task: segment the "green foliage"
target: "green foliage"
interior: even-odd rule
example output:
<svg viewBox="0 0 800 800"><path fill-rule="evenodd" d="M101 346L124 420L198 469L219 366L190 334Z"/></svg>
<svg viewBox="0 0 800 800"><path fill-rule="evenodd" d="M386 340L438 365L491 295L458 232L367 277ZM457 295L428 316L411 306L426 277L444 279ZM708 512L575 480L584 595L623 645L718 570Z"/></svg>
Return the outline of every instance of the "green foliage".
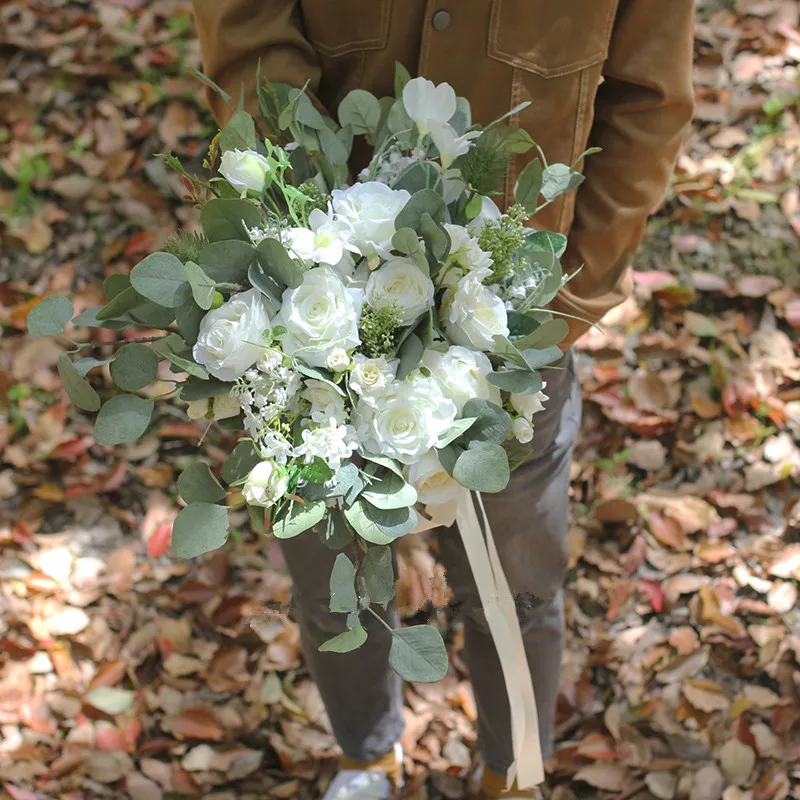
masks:
<svg viewBox="0 0 800 800"><path fill-rule="evenodd" d="M146 302L144 297L131 286L129 286L117 294L103 307L97 311L95 317L98 322L121 317L127 312L142 305ZM82 314L77 320L83 320ZM77 324L87 324L82 321Z"/></svg>
<svg viewBox="0 0 800 800"><path fill-rule="evenodd" d="M306 212L309 213L314 209L318 209L323 211L327 211L331 196L321 190L319 186L312 180L306 180L298 187L298 191L308 198L308 203L306 207Z"/></svg>
<svg viewBox="0 0 800 800"><path fill-rule="evenodd" d="M229 533L229 521L228 512L225 507L206 502L194 502L182 510L177 516L173 524L172 549L179 558L193 558L220 548L226 543Z"/></svg>
<svg viewBox="0 0 800 800"><path fill-rule="evenodd" d="M454 164L460 171L465 181L472 190L482 195L494 195L502 185L507 171L513 141L505 134L498 132L503 129L490 129L474 140L467 153L459 157Z"/></svg>
<svg viewBox="0 0 800 800"><path fill-rule="evenodd" d="M389 658L390 665L399 676L405 680L420 683L432 683L444 679L449 665L447 653L443 640L436 629L428 625L419 625L406 628L397 629L392 632L392 642Z"/></svg>
<svg viewBox="0 0 800 800"><path fill-rule="evenodd" d="M518 179L514 189L515 200L518 204L522 205L528 214L534 214L538 206L538 197L542 190L543 180L543 169L541 161L535 157L523 170Z"/></svg>
<svg viewBox="0 0 800 800"><path fill-rule="evenodd" d="M178 355L173 352L169 351L164 353L164 357L168 360L180 371L185 372L190 375L201 380L209 380L210 376L207 370L204 366L198 364L192 360Z"/></svg>
<svg viewBox="0 0 800 800"><path fill-rule="evenodd" d="M127 394L122 394L111 398L101 408L94 425L94 436L98 443L104 446L112 446L136 440L144 434L149 425L154 407L154 401Z"/></svg>
<svg viewBox="0 0 800 800"><path fill-rule="evenodd" d="M539 349L549 348L556 345L564 339L569 331L569 326L566 320L561 318L545 320L538 328L526 336L515 341L516 346L522 350L534 348Z"/></svg>
<svg viewBox="0 0 800 800"><path fill-rule="evenodd" d="M261 211L257 205L244 199L232 198L215 198L206 203L201 210L200 219L205 235L210 242L238 239L250 244L250 239L245 228L245 224L250 228L259 227L263 224Z"/></svg>
<svg viewBox="0 0 800 800"><path fill-rule="evenodd" d="M558 163L549 165L544 170L542 176L542 180L541 195L549 202L556 198L555 197L575 189L582 184L585 179L581 173L577 172L568 165Z"/></svg>
<svg viewBox="0 0 800 800"><path fill-rule="evenodd" d="M410 73L402 63L396 61L395 65L394 88L394 93L396 98L399 99L402 97L402 93L405 86L411 79Z"/></svg>
<svg viewBox="0 0 800 800"><path fill-rule="evenodd" d="M358 599L355 588L355 582L356 568L345 553L339 553L335 559L330 578L330 612L335 613L355 613L358 608Z"/></svg>
<svg viewBox="0 0 800 800"><path fill-rule="evenodd" d="M230 486L244 480L250 472L261 460L251 441L246 440L238 443L229 456L222 468L221 474L223 478ZM230 384L222 384L229 389Z"/></svg>
<svg viewBox="0 0 800 800"><path fill-rule="evenodd" d="M182 472L177 481L178 492L187 505L201 501L215 503L225 499L226 492L211 471L206 463L197 461L191 464Z"/></svg>
<svg viewBox="0 0 800 800"><path fill-rule="evenodd" d="M158 358L148 346L138 343L131 343L121 347L111 365L110 370L112 379L117 386L126 391L136 391L150 384L156 379L158 370Z"/></svg>
<svg viewBox="0 0 800 800"><path fill-rule="evenodd" d="M205 244L193 258L180 258L184 263L190 261L198 263L209 278L218 283L243 283L247 277L248 269L255 258L255 249L248 240L247 242L237 239L230 239Z"/></svg>
<svg viewBox="0 0 800 800"><path fill-rule="evenodd" d="M219 145L222 152L235 149L246 150L255 150L257 146L257 140L255 126L253 119L247 112L240 108L233 113L219 136Z"/></svg>
<svg viewBox="0 0 800 800"><path fill-rule="evenodd" d="M61 334L73 315L73 304L68 298L58 295L49 295L38 302L30 311L27 318L27 328L29 333L34 336L52 336Z"/></svg>
<svg viewBox="0 0 800 800"><path fill-rule="evenodd" d="M344 510L345 517L357 534L370 543L378 545L385 545L414 529L417 524L417 516L415 511L411 508L387 510L378 509L360 499L354 504Z"/></svg>
<svg viewBox="0 0 800 800"><path fill-rule="evenodd" d="M362 566L363 575L370 601L386 608L394 596L395 592L395 580L391 549L387 546L373 546L368 549L363 559Z"/></svg>
<svg viewBox="0 0 800 800"><path fill-rule="evenodd" d="M341 126L350 125L355 135L364 134L372 138L376 135L381 116L381 109L378 99L372 94L362 89L354 89L347 94L341 102L338 109L338 118Z"/></svg>
<svg viewBox="0 0 800 800"><path fill-rule="evenodd" d="M499 282L514 271L517 261L517 252L525 242L526 229L524 223L527 219L527 212L523 207L516 205L510 208L507 213L498 220L488 222L484 227L478 239L479 246L484 250L490 253L493 259L493 282Z"/></svg>
<svg viewBox="0 0 800 800"><path fill-rule="evenodd" d="M292 538L320 523L328 511L324 501L315 501L303 503L290 499L288 509L282 513L281 518L274 522L272 531L277 538L284 539Z"/></svg>
<svg viewBox="0 0 800 800"><path fill-rule="evenodd" d="M504 391L517 394L534 394L542 388L543 382L541 376L538 372L522 369L511 368L498 372L488 373L487 380L490 384Z"/></svg>
<svg viewBox="0 0 800 800"><path fill-rule="evenodd" d="M396 345L396 337L403 316L400 308L396 303L376 309L365 304L360 322L359 331L361 342L361 350L368 358L377 358L382 355L389 357L394 357Z"/></svg>
<svg viewBox="0 0 800 800"><path fill-rule="evenodd" d="M510 478L510 471L506 452L500 444L492 443L486 443L471 448L461 453L458 457L453 468L453 477L464 487L471 490L489 493L497 493L506 488Z"/></svg>
<svg viewBox="0 0 800 800"><path fill-rule="evenodd" d="M81 375L66 353L60 353L58 360L58 371L70 400L79 408L93 412L99 410L101 406L101 401L99 395Z"/></svg>
<svg viewBox="0 0 800 800"><path fill-rule="evenodd" d="M399 349L398 354L400 361L397 371L397 379L402 380L410 374L419 364L424 351L424 346L419 337L412 332L403 342Z"/></svg>
<svg viewBox="0 0 800 800"><path fill-rule="evenodd" d="M212 305L216 284L203 270L198 264L192 261L189 261L184 264L184 269L190 285L192 295L197 305L204 310L209 310Z"/></svg>
<svg viewBox="0 0 800 800"><path fill-rule="evenodd" d="M157 304L172 308L180 305L186 298L187 279L183 264L173 255L163 252L157 252L147 256L133 268L130 274L131 285L139 294Z"/></svg>
<svg viewBox="0 0 800 800"><path fill-rule="evenodd" d="M428 214L434 221L441 223L445 220L446 208L444 201L441 195L430 189L423 189L413 194L399 213L395 222L396 228L399 229L407 227L419 232L423 215Z"/></svg>
<svg viewBox="0 0 800 800"><path fill-rule="evenodd" d="M185 231L177 231L164 245L162 250L176 257L182 262L193 261L197 262L203 249L208 243L206 238L202 235Z"/></svg>
<svg viewBox="0 0 800 800"><path fill-rule="evenodd" d="M484 399L472 398L464 405L462 414L467 417L474 417L475 421L464 434L463 439L470 443L476 442L487 443L500 443L510 436L512 423L510 416L504 409Z"/></svg>
<svg viewBox="0 0 800 800"><path fill-rule="evenodd" d="M417 491L401 477L390 471L388 474L377 480L373 480L363 491L361 495L368 503L380 509L399 509L414 505L417 501Z"/></svg>
<svg viewBox="0 0 800 800"><path fill-rule="evenodd" d="M268 238L261 241L256 250L258 261L264 272L280 285L289 288L296 288L302 284L305 270L299 263L291 258L286 249L277 239Z"/></svg>
<svg viewBox="0 0 800 800"><path fill-rule="evenodd" d="M320 652L347 653L359 648L365 643L368 637L367 631L361 624L357 622L357 614L355 623L344 632L325 642L318 648Z"/></svg>

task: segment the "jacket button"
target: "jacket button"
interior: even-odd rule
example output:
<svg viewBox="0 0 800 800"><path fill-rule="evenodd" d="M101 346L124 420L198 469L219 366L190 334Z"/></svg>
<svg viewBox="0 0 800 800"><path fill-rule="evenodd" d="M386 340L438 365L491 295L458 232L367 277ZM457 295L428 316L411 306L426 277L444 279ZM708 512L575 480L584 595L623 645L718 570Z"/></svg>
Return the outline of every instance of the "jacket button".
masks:
<svg viewBox="0 0 800 800"><path fill-rule="evenodd" d="M432 24L435 29L440 31L449 27L451 20L451 16L447 11L441 10L433 14Z"/></svg>

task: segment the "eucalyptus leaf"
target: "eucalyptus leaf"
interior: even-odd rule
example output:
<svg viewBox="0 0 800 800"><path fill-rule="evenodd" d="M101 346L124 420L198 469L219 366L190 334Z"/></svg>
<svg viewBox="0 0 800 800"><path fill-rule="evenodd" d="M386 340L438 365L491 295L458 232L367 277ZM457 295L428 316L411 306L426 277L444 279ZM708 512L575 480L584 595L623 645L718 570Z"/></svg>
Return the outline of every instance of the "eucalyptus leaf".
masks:
<svg viewBox="0 0 800 800"><path fill-rule="evenodd" d="M170 324L175 318L175 308L165 307L153 302L147 302L137 306L130 311L131 316L138 322L151 328L166 330Z"/></svg>
<svg viewBox="0 0 800 800"><path fill-rule="evenodd" d="M98 316L107 307L101 306L87 309L73 319L74 324L81 327L88 327L103 328L111 330L121 330L133 324L134 320L130 316L123 314L114 319L99 319ZM138 297L139 297L135 290L130 290ZM144 298L140 298L140 302L144 302Z"/></svg>
<svg viewBox="0 0 800 800"><path fill-rule="evenodd" d="M314 501L303 503L294 500L289 503L288 507L279 520L274 521L272 531L277 538L282 539L292 538L317 525L326 516L327 508L324 501Z"/></svg>
<svg viewBox="0 0 800 800"><path fill-rule="evenodd" d="M94 436L98 443L104 446L112 446L136 440L142 436L149 426L154 406L154 401L127 394L122 394L111 398L101 408L94 424Z"/></svg>
<svg viewBox="0 0 800 800"><path fill-rule="evenodd" d="M203 247L198 258L199 264L208 277L217 283L244 283L247 277L248 269L256 257L255 249L250 243L237 239L224 240L212 242Z"/></svg>
<svg viewBox="0 0 800 800"><path fill-rule="evenodd" d="M116 294L104 307L96 312L96 320L103 321L120 317L129 311L142 305L146 302L145 298L131 286Z"/></svg>
<svg viewBox="0 0 800 800"><path fill-rule="evenodd" d="M250 284L261 292L268 311L273 315L277 314L281 307L281 298L284 288L282 284L275 280L271 275L266 272L264 268L258 260L250 264L247 276Z"/></svg>
<svg viewBox="0 0 800 800"><path fill-rule="evenodd" d="M394 87L394 93L396 98L399 99L402 97L403 90L405 86L411 79L410 73L403 64L399 62L395 62Z"/></svg>
<svg viewBox="0 0 800 800"><path fill-rule="evenodd" d="M500 444L488 443L464 451L458 458L453 469L453 478L464 487L470 490L488 493L497 493L506 488L510 478L510 471L507 454Z"/></svg>
<svg viewBox="0 0 800 800"><path fill-rule="evenodd" d="M250 228L259 227L263 224L260 210L256 205L244 199L222 198L216 198L207 202L202 208L200 214L200 219L203 230L208 240L212 243L225 240L236 239L249 243L250 241L245 225Z"/></svg>
<svg viewBox="0 0 800 800"><path fill-rule="evenodd" d="M239 109L233 113L221 132L219 138L219 144L221 152L237 149L244 150L255 150L257 146L257 140L254 120L244 109Z"/></svg>
<svg viewBox="0 0 800 800"><path fill-rule="evenodd" d="M334 551L338 551L350 544L353 539L353 534L342 514L338 509L335 508L330 510L325 528L320 530L320 537L324 544L330 549Z"/></svg>
<svg viewBox="0 0 800 800"><path fill-rule="evenodd" d="M67 354L62 352L59 356L57 366L67 394L72 402L78 407L84 410L93 412L99 410L101 406L101 401L99 395L81 375Z"/></svg>
<svg viewBox="0 0 800 800"><path fill-rule="evenodd" d="M488 383L504 391L517 394L534 394L542 389L543 382L539 372L512 368L490 373L486 377Z"/></svg>
<svg viewBox="0 0 800 800"><path fill-rule="evenodd" d="M229 519L227 507L205 502L195 502L180 511L173 523L172 540L172 549L179 558L193 558L218 549L226 543L229 533Z"/></svg>
<svg viewBox="0 0 800 800"><path fill-rule="evenodd" d="M309 378L321 381L327 385L343 397L347 395L340 386L331 380L330 373L321 370L310 366L304 363L298 361L294 365L298 372Z"/></svg>
<svg viewBox="0 0 800 800"><path fill-rule="evenodd" d="M466 416L476 418L464 436L471 442L487 442L500 443L509 437L511 431L512 423L510 415L502 408L484 399L472 398L465 403L462 413Z"/></svg>
<svg viewBox="0 0 800 800"><path fill-rule="evenodd" d="M355 613L358 608L358 599L355 588L355 582L356 568L345 553L339 553L335 559L330 578L330 612L335 613Z"/></svg>
<svg viewBox="0 0 800 800"><path fill-rule="evenodd" d="M451 427L439 440L435 446L440 449L446 447L457 439L468 430L476 422L477 417L472 416L468 417L463 417L454 421Z"/></svg>
<svg viewBox="0 0 800 800"><path fill-rule="evenodd" d="M184 264L184 268L191 288L192 295L197 305L202 309L207 311L211 308L214 294L216 290L216 283L203 270L199 265L194 262L190 261Z"/></svg>
<svg viewBox="0 0 800 800"><path fill-rule="evenodd" d="M439 632L430 625L419 625L393 630L389 661L391 668L404 680L420 683L432 683L444 679L449 666L446 648Z"/></svg>
<svg viewBox="0 0 800 800"><path fill-rule="evenodd" d="M130 278L128 274L118 273L113 273L106 278L103 282L103 294L110 300L132 285L130 283Z"/></svg>
<svg viewBox="0 0 800 800"><path fill-rule="evenodd" d="M367 640L368 636L366 629L360 624L359 624L324 642L318 649L320 652L347 653L357 649L363 645Z"/></svg>
<svg viewBox="0 0 800 800"><path fill-rule="evenodd" d="M193 345L196 341L198 337L201 324L206 312L197 305L192 296L176 309L176 323L181 334L187 345Z"/></svg>
<svg viewBox="0 0 800 800"><path fill-rule="evenodd" d="M185 300L185 296L182 291L187 284L187 280L183 265L179 259L170 253L157 252L147 256L133 268L130 274L132 287L142 296L162 306L175 307Z"/></svg>
<svg viewBox="0 0 800 800"><path fill-rule="evenodd" d="M362 561L363 574L370 600L375 603L385 608L395 595L395 580L391 549L387 546L373 546L368 549Z"/></svg>
<svg viewBox="0 0 800 800"><path fill-rule="evenodd" d="M259 263L265 272L275 280L279 285L294 288L299 287L303 281L304 268L290 257L286 249L277 239L267 238L259 244L256 251Z"/></svg>
<svg viewBox="0 0 800 800"><path fill-rule="evenodd" d="M420 225L423 214L427 213L435 221L440 223L445 221L446 213L446 206L441 195L430 189L422 189L412 196L397 216L395 223L397 229L408 227L420 232Z"/></svg>
<svg viewBox="0 0 800 800"><path fill-rule="evenodd" d="M96 359L91 357L87 357L76 359L73 364L80 377L85 377L92 369L109 364L114 360L113 356L106 359Z"/></svg>
<svg viewBox="0 0 800 800"><path fill-rule="evenodd" d="M54 336L62 334L66 325L72 318L74 311L72 303L67 297L53 294L45 297L33 306L27 317L27 331L34 336Z"/></svg>
<svg viewBox="0 0 800 800"><path fill-rule="evenodd" d="M556 258L560 258L566 250L568 241L566 236L559 233L547 231L527 231L525 237L524 249L529 249L549 251L553 252Z"/></svg>
<svg viewBox="0 0 800 800"><path fill-rule="evenodd" d="M558 361L564 356L564 352L554 345L540 350L536 349L527 349L523 351L523 355L527 364L530 369L535 370L554 363Z"/></svg>
<svg viewBox="0 0 800 800"><path fill-rule="evenodd" d="M186 402L213 397L224 396L229 394L231 389L231 384L212 378L205 380L195 378L190 378L182 384L180 392L180 399Z"/></svg>
<svg viewBox="0 0 800 800"><path fill-rule="evenodd" d="M385 545L414 529L417 524L417 516L415 511L410 508L387 510L377 509L360 499L354 504L344 510L345 517L357 534L370 543L380 545Z"/></svg>
<svg viewBox="0 0 800 800"><path fill-rule="evenodd" d="M403 477L403 473L398 464L394 460L382 455L368 453L362 450L359 450L359 454L365 459L373 463L386 468L393 472L398 476Z"/></svg>
<svg viewBox="0 0 800 800"><path fill-rule="evenodd" d="M522 204L528 213L533 213L536 209L538 205L538 197L542 190L543 182L543 169L541 161L537 158L533 158L521 172L514 189L515 202Z"/></svg>
<svg viewBox="0 0 800 800"><path fill-rule="evenodd" d="M136 343L130 343L121 347L111 365L110 370L112 379L117 386L126 391L136 391L152 383L157 378L158 366L158 358L147 345Z"/></svg>
<svg viewBox="0 0 800 800"><path fill-rule="evenodd" d="M350 153L338 136L326 126L322 129L318 131L318 135L322 151L325 156L332 165L343 165L347 163Z"/></svg>
<svg viewBox="0 0 800 800"><path fill-rule="evenodd" d="M584 180L584 176L580 173L573 171L571 167L565 164L556 163L546 167L543 172L543 181L541 191L542 196L549 201L562 194L576 189Z"/></svg>
<svg viewBox="0 0 800 800"><path fill-rule="evenodd" d="M392 188L396 190L406 190L412 195L424 189L431 190L443 196L444 186L440 169L434 163L417 161L404 169L393 182Z"/></svg>
<svg viewBox="0 0 800 800"><path fill-rule="evenodd" d="M569 332L569 326L566 320L559 318L555 318L542 323L540 327L531 333L524 337L515 341L517 348L523 351L531 348L540 349L548 348L556 345L564 339Z"/></svg>
<svg viewBox="0 0 800 800"><path fill-rule="evenodd" d="M166 352L163 356L181 371L201 380L208 380L210 376L206 368L189 359L179 356L172 352Z"/></svg>
<svg viewBox="0 0 800 800"><path fill-rule="evenodd" d="M214 504L224 499L227 493L213 474L206 463L198 461L192 463L182 472L177 481L178 492L183 500L189 505L196 502L206 501Z"/></svg>
<svg viewBox="0 0 800 800"><path fill-rule="evenodd" d="M420 363L424 350L424 346L419 337L412 333L405 340L398 351L398 355L400 362L397 369L397 380L402 380L410 374Z"/></svg>
<svg viewBox="0 0 800 800"><path fill-rule="evenodd" d="M222 468L221 474L223 479L230 485L235 484L245 479L252 469L262 460L253 445L251 441L246 440L238 443L234 448Z"/></svg>
<svg viewBox="0 0 800 800"><path fill-rule="evenodd" d="M354 89L349 92L341 102L338 108L338 118L341 126L350 125L354 134L364 134L373 136L377 131L381 115L379 100L371 93L362 89Z"/></svg>
<svg viewBox="0 0 800 800"><path fill-rule="evenodd" d="M416 489L394 473L390 472L379 480L374 481L365 488L361 494L365 501L379 509L398 509L413 506L417 501L417 493Z"/></svg>
<svg viewBox="0 0 800 800"><path fill-rule="evenodd" d="M493 336L495 344L494 355L495 355L509 362L522 369L528 369L528 364L521 352L518 349L507 337L500 335Z"/></svg>

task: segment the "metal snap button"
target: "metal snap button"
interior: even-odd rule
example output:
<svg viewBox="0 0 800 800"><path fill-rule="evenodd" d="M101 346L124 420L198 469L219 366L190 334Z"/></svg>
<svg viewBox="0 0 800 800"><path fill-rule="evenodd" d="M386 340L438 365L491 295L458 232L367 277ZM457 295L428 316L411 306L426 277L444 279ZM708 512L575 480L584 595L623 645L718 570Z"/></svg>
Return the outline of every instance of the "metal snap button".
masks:
<svg viewBox="0 0 800 800"><path fill-rule="evenodd" d="M432 24L435 29L440 31L449 27L451 20L451 16L447 11L441 10L433 14Z"/></svg>

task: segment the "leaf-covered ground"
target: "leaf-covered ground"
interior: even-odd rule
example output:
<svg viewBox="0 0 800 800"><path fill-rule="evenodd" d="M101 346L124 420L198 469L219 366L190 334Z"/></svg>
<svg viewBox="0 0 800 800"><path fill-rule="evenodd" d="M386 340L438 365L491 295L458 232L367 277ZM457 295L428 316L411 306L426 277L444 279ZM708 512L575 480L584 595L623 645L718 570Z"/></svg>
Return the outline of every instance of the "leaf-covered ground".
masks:
<svg viewBox="0 0 800 800"><path fill-rule="evenodd" d="M175 230L195 224L181 184L152 154L171 150L199 167L213 128L189 70L199 62L186 0L40 0L0 4L0 496L0 785L13 800L202 797L214 800L317 797L335 769L336 750L318 696L305 671L295 626L287 615L290 586L276 548L248 532L244 518L230 547L192 567L167 555L171 522L176 512L175 477L191 458L203 431L177 411L165 411L158 431L133 447L105 451L92 444L90 420L67 407L54 366L63 342L27 339L23 325L29 307L46 292L70 292L77 308L98 304L100 278L127 270ZM777 800L800 795L800 450L800 362L797 335L800 325L800 123L800 10L794 0L701 1L697 34L697 119L666 201L640 254L636 296L580 343L577 358L585 396L585 421L574 469L573 563L568 586L568 643L558 715L559 745L548 767L557 800L598 796L666 800ZM446 589L424 542L418 540L402 554L400 593L407 610L433 616L448 632L453 668L444 683L407 688L407 798L463 798L475 756L475 706L460 656L460 630L427 602L446 603ZM204 439L211 464L220 464L232 441L213 429Z"/></svg>

